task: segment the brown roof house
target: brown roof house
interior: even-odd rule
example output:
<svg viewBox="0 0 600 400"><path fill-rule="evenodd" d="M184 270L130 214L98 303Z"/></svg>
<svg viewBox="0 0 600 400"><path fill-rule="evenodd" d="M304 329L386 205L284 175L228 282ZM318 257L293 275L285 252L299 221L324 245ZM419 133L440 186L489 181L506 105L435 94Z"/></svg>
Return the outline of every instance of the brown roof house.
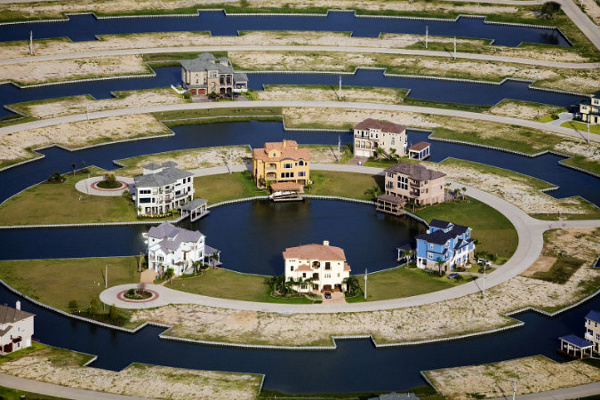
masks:
<svg viewBox="0 0 600 400"><path fill-rule="evenodd" d="M0 305L0 355L8 354L31 346L32 341L32 337L34 333L34 314L27 312L21 310L21 303L17 300L15 309L4 305Z"/></svg>
<svg viewBox="0 0 600 400"><path fill-rule="evenodd" d="M259 187L263 187L268 186L274 183L295 183L301 186L308 185L310 178L310 152L308 148L299 148L295 140L284 140L281 142L269 142L265 143L264 148L253 149L253 162L252 173L255 181Z"/></svg>
<svg viewBox="0 0 600 400"><path fill-rule="evenodd" d="M368 118L358 124L354 128L354 155L358 157L374 157L378 156L378 149L385 156L398 155L399 157L406 155L407 147L407 142L406 127L399 124Z"/></svg>
<svg viewBox="0 0 600 400"><path fill-rule="evenodd" d="M385 170L385 193L377 197L377 209L381 211L393 214L403 214L405 205L413 199L415 205L429 205L439 203L444 201L445 174L441 172L429 169L419 164L400 163Z"/></svg>
<svg viewBox="0 0 600 400"><path fill-rule="evenodd" d="M334 246L330 246L328 241L324 241L323 244L311 244L295 247L287 248L283 253L283 257L285 261L285 280L297 282L297 284L292 287L299 292L320 291L345 291L347 289L344 279L349 277L351 269L347 263L344 250L339 247Z"/></svg>

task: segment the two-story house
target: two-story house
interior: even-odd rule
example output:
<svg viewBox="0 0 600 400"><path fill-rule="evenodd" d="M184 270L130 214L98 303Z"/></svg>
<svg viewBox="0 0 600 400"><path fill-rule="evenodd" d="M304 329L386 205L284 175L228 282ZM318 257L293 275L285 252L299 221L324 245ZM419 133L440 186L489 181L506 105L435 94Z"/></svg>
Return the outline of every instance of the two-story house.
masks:
<svg viewBox="0 0 600 400"><path fill-rule="evenodd" d="M385 170L385 193L377 197L377 209L381 211L393 214L402 214L406 204L412 201L417 206L437 204L444 201L445 194L444 190L445 180L445 174L441 172L432 170L418 164L400 163Z"/></svg>
<svg viewBox="0 0 600 400"><path fill-rule="evenodd" d="M311 244L295 247L287 248L283 253L283 257L285 261L285 280L298 283L292 286L295 291L302 292L319 291L323 292L328 291L346 291L347 289L344 279L349 277L351 269L346 260L344 250L339 247L334 246L330 246L328 241L324 241L322 245L318 244Z"/></svg>
<svg viewBox="0 0 600 400"><path fill-rule="evenodd" d="M436 269L440 268L444 271L452 270L455 265L464 265L472 260L475 247L474 241L471 237L471 228L440 220L434 219L430 223L427 233L416 236L417 247L416 252L417 267L421 268ZM438 260L442 264L438 265Z"/></svg>
<svg viewBox="0 0 600 400"><path fill-rule="evenodd" d="M152 227L146 235L147 239L148 268L162 275L168 268L173 268L175 275L179 275L193 272L193 264L198 261L205 263L210 263L210 259L214 254L218 259L219 251L206 245L204 235L198 231L192 231L177 227L168 222L164 222L158 226Z"/></svg>
<svg viewBox="0 0 600 400"><path fill-rule="evenodd" d="M0 305L0 355L8 354L31 346L32 341L32 337L34 333L34 314L27 312L21 310L21 303L17 300L15 308L9 307L5 305Z"/></svg>
<svg viewBox="0 0 600 400"><path fill-rule="evenodd" d="M378 156L378 149L382 149L383 155L388 156L394 154L400 156L406 155L407 147L407 142L406 127L399 124L368 118L356 125L353 130L354 148L354 155L358 157L373 157Z"/></svg>
<svg viewBox="0 0 600 400"><path fill-rule="evenodd" d="M225 57L215 58L211 53L204 53L192 60L185 60L181 62L182 68L181 74L184 89L188 90L191 95L208 95L212 93L223 95L229 95L233 92L234 93L246 92L248 87L248 78L246 74L234 72L231 62Z"/></svg>
<svg viewBox="0 0 600 400"><path fill-rule="evenodd" d="M600 99L592 95L590 99L583 102L579 104L579 113L582 121L587 122L591 124L600 124Z"/></svg>
<svg viewBox="0 0 600 400"><path fill-rule="evenodd" d="M600 353L600 313L592 309L585 317L585 333L584 337L586 341L592 342L593 346L593 351L596 353Z"/></svg>
<svg viewBox="0 0 600 400"><path fill-rule="evenodd" d="M149 164L143 167L143 175L134 176L134 184L131 190L138 216L157 215L161 215L169 213L172 209L179 209L193 199L194 191L193 174L176 168L177 164L174 162L166 162L160 165L153 163Z"/></svg>
<svg viewBox="0 0 600 400"><path fill-rule="evenodd" d="M295 140L284 140L281 142L269 142L265 143L264 148L253 149L253 161L252 172L254 180L259 187L264 187L274 183L292 182L304 186L308 184L310 179L310 152L308 148L299 148Z"/></svg>

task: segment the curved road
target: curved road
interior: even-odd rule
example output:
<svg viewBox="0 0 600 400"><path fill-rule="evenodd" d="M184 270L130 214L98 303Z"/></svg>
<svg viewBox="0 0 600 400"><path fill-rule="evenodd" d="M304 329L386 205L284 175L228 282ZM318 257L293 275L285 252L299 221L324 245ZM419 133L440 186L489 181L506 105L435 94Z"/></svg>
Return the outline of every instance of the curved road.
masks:
<svg viewBox="0 0 600 400"><path fill-rule="evenodd" d="M117 294L138 285L132 284L115 286L102 292L99 297L104 303L122 308L136 309L158 307L170 304L199 304L204 306L255 311L283 313L326 313L370 311L418 306L460 297L481 291L480 279L459 286L435 292L404 298L361 303L308 305L290 304L262 303L216 298L182 292L157 285L147 285L159 294L157 299L144 303L129 302L118 299ZM486 282L487 288L500 284L516 276L532 265L541 253L543 246L543 232L551 228L559 226L557 222L534 219L515 206L500 198L472 187L467 187L467 193L472 197L489 205L506 216L517 230L519 241L516 251L510 259L487 277ZM370 167L329 164L313 164L313 169L321 170L366 173L372 175L384 173L382 169ZM579 227L600 227L600 219L583 221L567 221L559 223L566 228ZM219 169L211 169L212 173L227 172L226 166ZM244 166L236 166L237 170L244 169Z"/></svg>
<svg viewBox="0 0 600 400"><path fill-rule="evenodd" d="M293 108L298 107L379 110L397 112L405 112L420 113L471 119L519 126L556 133L585 140L587 136L586 132L538 122L503 116L429 107L410 106L370 103L323 101L250 101L246 102L223 102L191 103L120 109L100 111L87 114L77 114L61 117L34 121L0 128L0 136L30 129L47 127L59 124L110 117L171 111L189 110L212 109L274 107ZM594 142L600 142L600 135L591 133L590 140Z"/></svg>

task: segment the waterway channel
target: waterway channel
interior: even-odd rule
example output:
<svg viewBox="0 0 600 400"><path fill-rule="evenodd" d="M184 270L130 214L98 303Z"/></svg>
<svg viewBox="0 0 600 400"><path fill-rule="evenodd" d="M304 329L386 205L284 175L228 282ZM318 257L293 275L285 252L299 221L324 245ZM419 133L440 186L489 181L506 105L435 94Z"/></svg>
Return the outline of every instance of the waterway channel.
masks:
<svg viewBox="0 0 600 400"><path fill-rule="evenodd" d="M67 37L74 41L85 41L96 40L98 35L114 34L187 31L198 32L209 32L214 36L236 36L243 31L308 31L351 32L354 37L379 37L380 33L396 33L425 35L426 26L431 36L452 36L477 39L487 39L498 45L517 46L524 42L564 46L571 46L568 40L559 29L540 26L525 26L490 23L485 23L485 17L461 17L456 20L449 20L391 17L356 16L353 12L334 11L321 15L296 15L284 14L272 15L250 14L238 15L234 14L226 15L224 11L199 11L197 15L177 16L122 18L99 19L90 14L68 16L68 20L55 22L34 22L0 25L0 41L28 40L31 30L35 39Z"/></svg>

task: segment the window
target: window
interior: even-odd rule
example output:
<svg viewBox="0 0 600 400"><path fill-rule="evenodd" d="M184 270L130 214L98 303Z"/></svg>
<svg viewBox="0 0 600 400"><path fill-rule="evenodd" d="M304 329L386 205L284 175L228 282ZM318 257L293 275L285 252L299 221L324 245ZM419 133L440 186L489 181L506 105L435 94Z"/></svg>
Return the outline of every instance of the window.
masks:
<svg viewBox="0 0 600 400"><path fill-rule="evenodd" d="M276 157L276 153L274 152L272 156L272 157Z"/></svg>
<svg viewBox="0 0 600 400"><path fill-rule="evenodd" d="M325 270L331 270L331 264L330 262L326 262L325 265Z"/></svg>
<svg viewBox="0 0 600 400"><path fill-rule="evenodd" d="M306 278L306 273L303 273L302 276L304 278Z"/></svg>
<svg viewBox="0 0 600 400"><path fill-rule="evenodd" d="M429 248L432 249L434 248L434 245L433 244L429 244Z"/></svg>
<svg viewBox="0 0 600 400"><path fill-rule="evenodd" d="M298 163L299 166L304 166L304 161L302 160L301 159Z"/></svg>
<svg viewBox="0 0 600 400"><path fill-rule="evenodd" d="M294 178L294 172L283 172L285 173L281 173L281 178Z"/></svg>
<svg viewBox="0 0 600 400"><path fill-rule="evenodd" d="M294 270L294 266L290 266L290 271L293 272Z"/></svg>
<svg viewBox="0 0 600 400"><path fill-rule="evenodd" d="M391 146L394 146L395 144L395 137L392 137L391 140Z"/></svg>
<svg viewBox="0 0 600 400"><path fill-rule="evenodd" d="M304 177L306 176L306 172L304 171L299 171L298 176L300 177Z"/></svg>
<svg viewBox="0 0 600 400"><path fill-rule="evenodd" d="M140 190L140 194L151 194L151 190L149 189L143 189L145 190Z"/></svg>
<svg viewBox="0 0 600 400"><path fill-rule="evenodd" d="M292 163L284 163L283 166L284 169L289 169L293 167Z"/></svg>

